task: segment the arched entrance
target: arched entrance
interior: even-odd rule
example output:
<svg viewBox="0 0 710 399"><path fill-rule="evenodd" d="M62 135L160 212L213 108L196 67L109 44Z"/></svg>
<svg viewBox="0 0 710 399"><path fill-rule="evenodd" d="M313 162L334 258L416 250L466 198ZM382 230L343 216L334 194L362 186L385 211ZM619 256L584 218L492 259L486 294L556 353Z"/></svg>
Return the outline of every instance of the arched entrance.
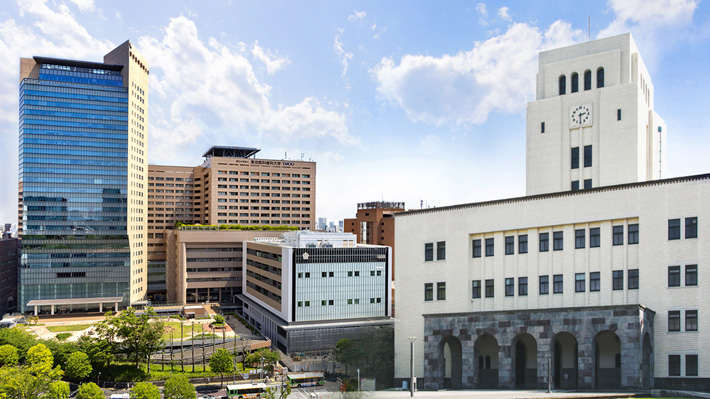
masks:
<svg viewBox="0 0 710 399"><path fill-rule="evenodd" d="M578 378L578 345L575 336L567 332L561 332L556 335L552 341L553 349L553 383L555 388L560 389L576 389Z"/></svg>
<svg viewBox="0 0 710 399"><path fill-rule="evenodd" d="M600 389L617 389L621 387L621 366L620 339L616 334L610 331L602 331L594 338L595 362L595 388Z"/></svg>
<svg viewBox="0 0 710 399"><path fill-rule="evenodd" d="M499 346L497 340L491 335L486 334L479 337L475 344L475 351L478 355L478 365L477 369L478 385L479 388L498 388L498 382L499 378L498 373L498 362Z"/></svg>
<svg viewBox="0 0 710 399"><path fill-rule="evenodd" d="M444 389L462 389L462 351L461 344L458 338L454 337L449 337L442 341L442 346L444 361Z"/></svg>
<svg viewBox="0 0 710 399"><path fill-rule="evenodd" d="M644 336L642 347L643 358L642 361L642 379L643 377L642 385L643 389L652 389L654 384L653 383L653 374L654 366L653 351L653 347L651 341L650 336L647 332Z"/></svg>
<svg viewBox="0 0 710 399"><path fill-rule="evenodd" d="M535 338L528 334L520 334L513 339L513 356L515 384L515 388L535 388L537 385L537 344Z"/></svg>

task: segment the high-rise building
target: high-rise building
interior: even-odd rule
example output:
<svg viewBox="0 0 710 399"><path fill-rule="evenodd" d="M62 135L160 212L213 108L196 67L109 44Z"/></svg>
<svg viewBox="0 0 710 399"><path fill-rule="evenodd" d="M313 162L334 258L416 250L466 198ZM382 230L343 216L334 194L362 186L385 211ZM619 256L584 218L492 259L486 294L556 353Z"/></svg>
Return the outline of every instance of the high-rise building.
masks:
<svg viewBox="0 0 710 399"><path fill-rule="evenodd" d="M147 217L148 65L130 42L126 41L105 56L104 63L42 57L22 58L20 64L19 139L19 228L23 238L19 288L19 311L66 311L103 310L103 305L118 306L141 302L146 296Z"/></svg>
<svg viewBox="0 0 710 399"><path fill-rule="evenodd" d="M710 220L707 199L710 195L710 174L661 179L665 127L653 110L653 85L629 33L540 53L536 100L527 105L527 196L395 213L397 262L407 265L407 273L399 273L396 292L397 316L395 327L395 377L405 382L410 376L412 345L414 372L420 388L546 388L550 380L556 389L659 389L710 390L710 358L703 351L703 343L710 340L710 278L701 271L710 261L710 252L704 250L704 223Z"/></svg>
<svg viewBox="0 0 710 399"><path fill-rule="evenodd" d="M14 313L17 309L17 275L19 255L19 240L16 238L8 238L0 237L0 320L5 313Z"/></svg>

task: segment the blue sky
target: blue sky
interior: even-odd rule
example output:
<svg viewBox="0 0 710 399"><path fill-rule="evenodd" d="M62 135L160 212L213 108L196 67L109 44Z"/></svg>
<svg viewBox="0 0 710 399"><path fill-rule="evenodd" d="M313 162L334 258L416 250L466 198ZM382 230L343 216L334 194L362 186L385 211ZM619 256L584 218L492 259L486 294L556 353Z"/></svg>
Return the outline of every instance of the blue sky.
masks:
<svg viewBox="0 0 710 399"><path fill-rule="evenodd" d="M710 24L708 4L695 0L525 1L458 1L436 2L386 1L209 1L174 1L6 0L0 10L0 156L2 160L0 221L16 221L18 85L19 58L39 55L101 61L104 54L128 38L145 57L150 67L149 162L158 164L199 165L202 153L213 144L259 147L263 158L317 160L317 216L338 219L354 216L357 203L376 200L405 201L407 207L437 206L525 195L525 107L534 97L537 52L587 40L589 16L591 39L632 32L655 84L655 108L668 125L668 177L710 172L710 78Z"/></svg>

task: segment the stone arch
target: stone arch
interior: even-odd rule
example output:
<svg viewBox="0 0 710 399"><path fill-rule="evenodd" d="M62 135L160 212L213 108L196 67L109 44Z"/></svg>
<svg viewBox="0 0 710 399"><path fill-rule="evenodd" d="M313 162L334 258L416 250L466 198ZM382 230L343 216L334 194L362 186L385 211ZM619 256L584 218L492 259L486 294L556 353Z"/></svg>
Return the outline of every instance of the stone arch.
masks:
<svg viewBox="0 0 710 399"><path fill-rule="evenodd" d="M560 75L560 76L558 79L558 95L562 95L566 94L566 76L564 75Z"/></svg>
<svg viewBox="0 0 710 399"><path fill-rule="evenodd" d="M477 373L478 388L498 388L499 384L499 372L498 368L499 354L500 347L496 338L493 335L485 334L478 337L474 345L474 352L477 356Z"/></svg>
<svg viewBox="0 0 710 399"><path fill-rule="evenodd" d="M585 70L584 75L584 91L591 90L592 86L592 74L591 70Z"/></svg>
<svg viewBox="0 0 710 399"><path fill-rule="evenodd" d="M654 372L654 368L653 345L651 341L650 335L647 331L644 335L642 343L642 389L652 389L654 384L653 379Z"/></svg>
<svg viewBox="0 0 710 399"><path fill-rule="evenodd" d="M578 343L575 335L569 332L558 332L551 341L552 364L553 386L558 389L576 389L578 386L579 366Z"/></svg>
<svg viewBox="0 0 710 399"><path fill-rule="evenodd" d="M605 85L604 78L605 76L603 67L599 67L596 72L597 76L596 83L597 81L596 87L599 88L603 88Z"/></svg>
<svg viewBox="0 0 710 399"><path fill-rule="evenodd" d="M595 335L593 342L594 346L594 380L596 389L617 389L621 387L621 348L620 339L616 333L609 330L604 330Z"/></svg>
<svg viewBox="0 0 710 399"><path fill-rule="evenodd" d="M579 91L579 77L577 73L575 71L571 76L571 93L575 93Z"/></svg>
<svg viewBox="0 0 710 399"><path fill-rule="evenodd" d="M439 346L442 360L441 365L443 368L444 384L444 388L455 389L461 389L463 384L462 377L462 347L461 342L456 336L448 336L442 340Z"/></svg>
<svg viewBox="0 0 710 399"><path fill-rule="evenodd" d="M512 353L513 375L516 388L535 388L537 384L537 340L531 335L526 333L522 333L515 336L511 344Z"/></svg>

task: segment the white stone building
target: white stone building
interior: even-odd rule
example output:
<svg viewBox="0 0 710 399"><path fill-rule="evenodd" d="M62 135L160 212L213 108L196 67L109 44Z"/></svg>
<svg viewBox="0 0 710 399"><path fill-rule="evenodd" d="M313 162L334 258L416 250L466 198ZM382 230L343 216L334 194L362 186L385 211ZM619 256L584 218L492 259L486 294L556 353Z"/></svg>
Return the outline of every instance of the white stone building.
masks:
<svg viewBox="0 0 710 399"><path fill-rule="evenodd" d="M403 381L410 377L410 337L414 337L414 371L420 389L512 387L546 387L549 375L555 388L659 388L710 389L710 357L701 354L701 343L710 341L710 313L707 308L710 277L702 268L710 262L702 221L710 220L710 174L662 180L665 126L653 110L653 86L631 37L627 34L541 53L536 101L529 103L527 118L527 196L523 197L405 212L395 215L398 264L408 270L399 276L395 299L398 306L395 327L395 378ZM585 163L585 146L591 146L589 163ZM572 90L574 73L578 76L577 90ZM586 91L585 70L592 74ZM559 82L564 74L566 88Z"/></svg>

